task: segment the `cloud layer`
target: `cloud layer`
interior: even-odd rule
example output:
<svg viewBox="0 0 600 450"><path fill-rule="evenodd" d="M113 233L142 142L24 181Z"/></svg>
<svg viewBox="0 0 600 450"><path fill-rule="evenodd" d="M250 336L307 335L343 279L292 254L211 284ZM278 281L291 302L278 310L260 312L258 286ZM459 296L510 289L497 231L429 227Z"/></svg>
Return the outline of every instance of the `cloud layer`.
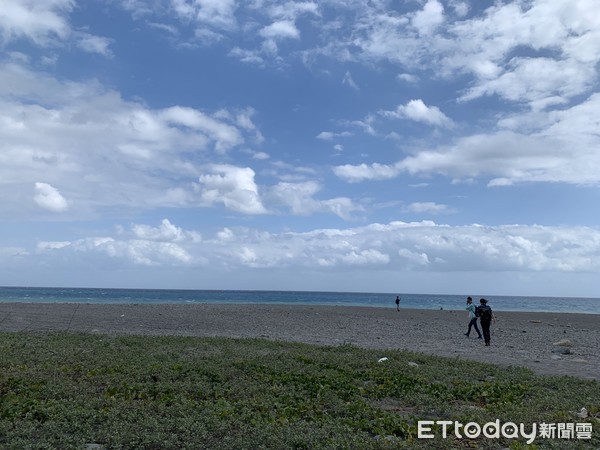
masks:
<svg viewBox="0 0 600 450"><path fill-rule="evenodd" d="M323 229L306 232L270 233L250 228L223 228L211 236L203 236L196 230L184 230L165 218L158 226L134 224L115 235L90 237L68 242L43 242L38 245L34 258L44 258L57 253L76 253L87 259L104 258L129 261L134 264L171 266L186 265L201 267L208 264L226 267L230 270L243 267L266 268L301 268L320 267L329 271L357 265L372 270L448 272L483 271L487 270L535 272L596 272L600 270L600 230L582 227L506 226L450 226L433 222L404 223L394 222L342 229Z"/></svg>

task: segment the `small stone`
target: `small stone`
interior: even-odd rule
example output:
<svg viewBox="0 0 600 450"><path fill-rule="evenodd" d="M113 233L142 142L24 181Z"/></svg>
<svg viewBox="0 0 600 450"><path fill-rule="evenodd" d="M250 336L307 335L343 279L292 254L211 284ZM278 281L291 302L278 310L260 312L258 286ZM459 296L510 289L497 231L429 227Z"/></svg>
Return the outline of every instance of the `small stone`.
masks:
<svg viewBox="0 0 600 450"><path fill-rule="evenodd" d="M556 346L567 347L572 347L572 345L573 345L571 341L567 339L562 339L552 344Z"/></svg>
<svg viewBox="0 0 600 450"><path fill-rule="evenodd" d="M418 367L420 366L416 363L411 361L412 362L408 362L408 365L412 367Z"/></svg>
<svg viewBox="0 0 600 450"><path fill-rule="evenodd" d="M551 358L553 360L562 360L562 357L557 355L552 355Z"/></svg>

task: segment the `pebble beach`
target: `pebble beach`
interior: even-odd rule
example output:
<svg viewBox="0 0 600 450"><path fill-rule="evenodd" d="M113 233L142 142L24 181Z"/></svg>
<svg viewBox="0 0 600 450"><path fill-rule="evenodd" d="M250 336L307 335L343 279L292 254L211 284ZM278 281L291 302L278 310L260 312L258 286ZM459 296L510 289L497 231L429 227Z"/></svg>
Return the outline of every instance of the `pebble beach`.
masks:
<svg viewBox="0 0 600 450"><path fill-rule="evenodd" d="M567 375L585 379L600 380L600 316L592 314L575 314L516 312L496 312L497 322L492 324L492 339L490 347L486 347L474 331L468 339L464 334L467 330L468 316L466 311L429 310L385 308L254 304L97 304L75 303L0 303L0 332L41 332L64 331L112 335L171 335L208 337L257 338L325 345L351 344L356 346L381 350L381 357L386 357L386 350L396 349L504 365L525 366L539 374L552 375Z"/></svg>

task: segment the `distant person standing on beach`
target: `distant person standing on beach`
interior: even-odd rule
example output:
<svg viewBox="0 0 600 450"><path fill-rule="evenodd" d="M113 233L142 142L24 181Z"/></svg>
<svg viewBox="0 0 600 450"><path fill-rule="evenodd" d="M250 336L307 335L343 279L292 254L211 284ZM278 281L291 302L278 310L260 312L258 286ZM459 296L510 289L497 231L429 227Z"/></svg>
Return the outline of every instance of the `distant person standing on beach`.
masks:
<svg viewBox="0 0 600 450"><path fill-rule="evenodd" d="M469 313L469 319L468 330L465 334L468 338L470 335L471 329L474 325L475 330L478 334L478 338L481 339L482 335L477 325L476 307L473 303L471 298L469 295L466 302L467 304L466 309Z"/></svg>
<svg viewBox="0 0 600 450"><path fill-rule="evenodd" d="M395 301L397 309L397 311L401 311L399 309L400 302L400 298L401 297L397 296Z"/></svg>
<svg viewBox="0 0 600 450"><path fill-rule="evenodd" d="M490 327L492 320L496 323L496 319L491 308L487 304L487 300L481 297L480 301L480 305L478 309L481 325L486 346L490 346L490 342L491 338L490 333Z"/></svg>

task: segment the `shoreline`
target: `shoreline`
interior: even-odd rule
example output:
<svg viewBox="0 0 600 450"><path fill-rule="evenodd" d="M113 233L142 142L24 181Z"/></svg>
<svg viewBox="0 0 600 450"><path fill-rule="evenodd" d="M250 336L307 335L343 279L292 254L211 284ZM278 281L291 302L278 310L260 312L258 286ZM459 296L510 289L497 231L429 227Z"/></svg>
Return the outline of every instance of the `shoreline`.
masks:
<svg viewBox="0 0 600 450"><path fill-rule="evenodd" d="M538 374L553 375L568 375L586 379L600 380L600 323L596 313L567 313L495 311L498 321L492 325L492 345L486 348L473 330L470 338L465 337L468 321L467 312L458 310L402 309L398 313L395 307L269 304L251 303L244 304L180 303L145 304L93 303L19 303L0 303L0 332L40 332L63 331L113 335L182 336L248 338L256 338L324 345L337 345L348 344L381 350L384 357L386 350L396 349L496 364L528 367ZM568 340L572 345L568 347L553 345L560 340Z"/></svg>
<svg viewBox="0 0 600 450"><path fill-rule="evenodd" d="M155 306L159 307L176 306L240 306L290 307L345 308L359 308L385 310L395 309L395 305L392 301L385 305L355 304L331 303L268 302L260 302L252 301L244 302L240 301L190 302L138 302L134 301L130 302L104 301L106 302L92 301L83 301L79 300L75 301L48 301L44 300L26 301L4 301L0 300L0 305L17 305L21 304L34 305L87 305L110 306ZM554 314L567 316L572 315L597 316L600 320L600 312L580 311L544 311L524 309L499 309L495 307L493 310L495 314L519 314L523 313L528 314ZM440 311L462 313L465 308L428 308L402 307L400 308L405 311Z"/></svg>

